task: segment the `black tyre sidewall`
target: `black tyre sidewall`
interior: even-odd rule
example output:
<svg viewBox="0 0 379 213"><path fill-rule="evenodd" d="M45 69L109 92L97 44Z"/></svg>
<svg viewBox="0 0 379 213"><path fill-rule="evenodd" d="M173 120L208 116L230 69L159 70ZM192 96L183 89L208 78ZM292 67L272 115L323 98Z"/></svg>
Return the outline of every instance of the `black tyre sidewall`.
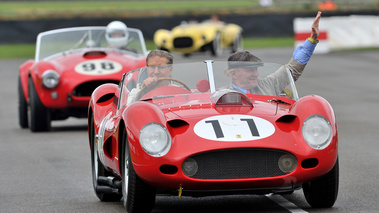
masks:
<svg viewBox="0 0 379 213"><path fill-rule="evenodd" d="M220 39L220 35L221 34L217 33L214 39L211 43L210 46L211 44L211 52L213 56L220 56L222 53L222 49L220 40L221 38Z"/></svg>
<svg viewBox="0 0 379 213"><path fill-rule="evenodd" d="M29 127L28 120L28 108L26 99L23 91L21 82L21 78L19 76L18 81L18 110L19 120L19 124L21 128L27 128Z"/></svg>
<svg viewBox="0 0 379 213"><path fill-rule="evenodd" d="M240 34L236 36L232 45L232 53L234 53L242 50L242 35Z"/></svg>
<svg viewBox="0 0 379 213"><path fill-rule="evenodd" d="M50 113L48 109L42 103L38 95L33 82L31 78L29 78L29 83L28 81L29 86L29 90L30 120L30 128L32 132L37 132L46 131L50 130L50 121L51 123L50 117Z"/></svg>
<svg viewBox="0 0 379 213"><path fill-rule="evenodd" d="M317 208L327 208L333 206L337 198L338 193L339 177L339 163L337 158L335 165L332 170L325 175L320 178L315 180L308 183L303 184L303 189L304 195L307 201L312 207Z"/></svg>

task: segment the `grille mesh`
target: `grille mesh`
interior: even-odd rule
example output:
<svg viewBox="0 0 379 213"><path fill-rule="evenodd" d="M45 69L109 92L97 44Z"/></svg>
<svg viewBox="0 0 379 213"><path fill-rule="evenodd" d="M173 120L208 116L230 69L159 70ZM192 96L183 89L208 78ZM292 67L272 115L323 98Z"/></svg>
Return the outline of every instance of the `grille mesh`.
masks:
<svg viewBox="0 0 379 213"><path fill-rule="evenodd" d="M250 178L271 177L285 175L285 173L279 169L278 161L281 156L289 153L277 150L253 149L247 149L239 150L226 150L216 151L198 154L190 157L196 161L198 165L198 170L196 174L192 176L192 178L201 179L235 179Z"/></svg>

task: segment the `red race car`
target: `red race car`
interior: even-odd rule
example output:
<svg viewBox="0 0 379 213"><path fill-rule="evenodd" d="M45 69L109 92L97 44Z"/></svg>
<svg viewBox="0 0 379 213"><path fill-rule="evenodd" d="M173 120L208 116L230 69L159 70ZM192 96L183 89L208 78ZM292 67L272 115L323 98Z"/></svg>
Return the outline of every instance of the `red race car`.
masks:
<svg viewBox="0 0 379 213"><path fill-rule="evenodd" d="M141 30L130 28L126 29L123 37L125 46L116 48L111 46L112 42L117 41L120 45L120 38L114 39L110 39L107 32L107 27L78 27L61 29L44 32L39 34L37 38L35 59L26 61L19 69L18 89L19 97L19 123L22 128L30 127L31 131L35 132L40 131L49 131L52 120L62 120L71 116L73 117L84 118L88 116L87 110L91 94L95 88L102 84L107 82L118 83L124 73L138 67L145 66L145 60L147 53L143 36Z"/></svg>
<svg viewBox="0 0 379 213"><path fill-rule="evenodd" d="M88 119L89 125L89 142L91 151L92 173L94 190L100 201L118 201L123 197L124 206L128 212L148 212L152 210L156 195L199 196L242 193L266 194L271 193L289 193L302 188L306 199L312 207L332 207L337 197L339 178L337 129L335 116L332 108L326 100L316 95L310 95L299 98L292 76L286 66L270 63L236 62L215 62L211 60L197 63L177 64L170 66L138 68L124 75L119 84L104 84L97 88L91 96ZM266 89L254 94L246 94L230 89L231 80L226 73L233 67L241 67L245 69L255 69L259 74L259 81ZM138 75L137 84L143 81L149 69L168 69L172 69L171 76L159 79L156 87L133 88L134 83L129 83L133 76ZM280 81L275 79L280 75Z"/></svg>

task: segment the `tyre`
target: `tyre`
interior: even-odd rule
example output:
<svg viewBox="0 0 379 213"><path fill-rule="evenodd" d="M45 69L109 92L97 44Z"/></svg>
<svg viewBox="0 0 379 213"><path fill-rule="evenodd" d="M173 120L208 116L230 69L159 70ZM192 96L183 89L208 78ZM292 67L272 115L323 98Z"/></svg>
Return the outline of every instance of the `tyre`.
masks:
<svg viewBox="0 0 379 213"><path fill-rule="evenodd" d="M211 49L211 54L214 56L220 56L222 55L222 51L221 40L220 40L221 38L219 33L217 33L213 41L212 41L210 49Z"/></svg>
<svg viewBox="0 0 379 213"><path fill-rule="evenodd" d="M243 48L242 39L242 35L240 34L238 34L234 40L232 46L232 53L234 53L242 50Z"/></svg>
<svg viewBox="0 0 379 213"><path fill-rule="evenodd" d="M308 203L314 208L327 208L333 206L337 198L338 193L339 177L339 168L338 157L335 165L332 170L322 177L308 183L303 184L303 189L304 195Z"/></svg>
<svg viewBox="0 0 379 213"><path fill-rule="evenodd" d="M155 202L156 190L155 188L147 184L140 179L135 172L132 164L125 130L122 135L122 140L123 148L121 168L122 178L122 184L123 204L128 213L137 213L150 212L153 208Z"/></svg>
<svg viewBox="0 0 379 213"><path fill-rule="evenodd" d="M21 79L19 76L18 83L18 110L19 120L19 124L21 128L27 128L29 127L28 122L28 109L27 102L25 98L21 83Z"/></svg>
<svg viewBox="0 0 379 213"><path fill-rule="evenodd" d="M96 196L102 201L120 201L122 196L121 194L113 193L98 193L96 189L99 186L98 181L98 177L101 176L105 176L111 175L106 171L104 167L101 163L98 157L97 147L95 134L93 117L91 115L90 120L91 118L90 123L89 129L90 133L91 153L92 176L93 186Z"/></svg>
<svg viewBox="0 0 379 213"><path fill-rule="evenodd" d="M29 125L32 132L39 132L46 131L50 130L50 124L51 122L49 109L44 106L40 100L40 99L37 93L33 82L31 78L29 78L28 87L29 85L29 98L30 110Z"/></svg>

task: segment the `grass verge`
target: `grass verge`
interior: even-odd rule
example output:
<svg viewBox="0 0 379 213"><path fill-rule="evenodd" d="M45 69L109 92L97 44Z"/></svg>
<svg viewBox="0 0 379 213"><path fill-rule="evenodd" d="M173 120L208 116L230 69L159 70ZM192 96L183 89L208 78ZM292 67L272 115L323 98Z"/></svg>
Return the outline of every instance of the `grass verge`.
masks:
<svg viewBox="0 0 379 213"><path fill-rule="evenodd" d="M35 44L3 44L1 45L0 46L0 59L23 58L34 58L35 50Z"/></svg>
<svg viewBox="0 0 379 213"><path fill-rule="evenodd" d="M245 38L243 42L244 49L265 48L280 47L289 47L293 46L294 42L294 37L285 37L277 38L273 38ZM23 58L34 58L35 50L35 44L2 44L0 47L0 59ZM146 41L146 46L149 51L156 48L153 41Z"/></svg>
<svg viewBox="0 0 379 213"><path fill-rule="evenodd" d="M240 13L238 12L249 13L255 11L265 9L259 6L259 0L182 0L178 1L170 0L132 0L124 1L116 0L104 1L87 1L83 0L75 1L61 1L12 1L0 2L0 19L8 20L17 19L50 19L54 17L102 17L111 15L113 17L127 17L140 16L144 17L149 16L183 14L211 14L215 13L219 14Z"/></svg>

